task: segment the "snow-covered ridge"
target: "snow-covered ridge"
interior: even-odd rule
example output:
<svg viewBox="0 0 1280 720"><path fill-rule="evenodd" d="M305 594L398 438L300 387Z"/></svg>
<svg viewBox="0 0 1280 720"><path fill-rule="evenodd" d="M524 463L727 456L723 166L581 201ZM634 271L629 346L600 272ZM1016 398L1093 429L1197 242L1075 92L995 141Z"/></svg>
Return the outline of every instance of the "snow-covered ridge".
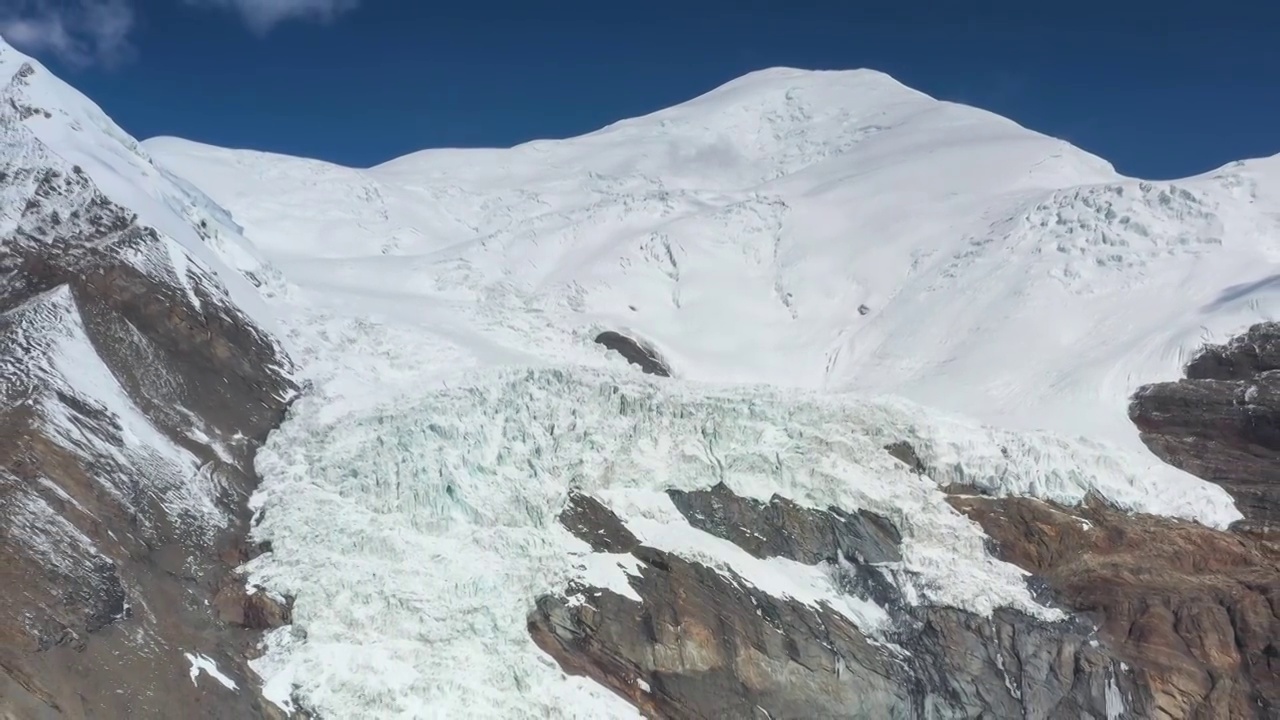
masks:
<svg viewBox="0 0 1280 720"><path fill-rule="evenodd" d="M173 240L192 264L212 273L230 294L235 304L261 324L270 325L270 315L264 311L260 292L277 274L244 239L228 214L192 185L158 168L138 141L127 134L93 102L47 70L37 61L18 52L0 39L0 76L4 81L5 142L0 149L6 162L25 168L54 168L67 174L77 167L92 178L95 188L117 204L138 214L139 221Z"/></svg>

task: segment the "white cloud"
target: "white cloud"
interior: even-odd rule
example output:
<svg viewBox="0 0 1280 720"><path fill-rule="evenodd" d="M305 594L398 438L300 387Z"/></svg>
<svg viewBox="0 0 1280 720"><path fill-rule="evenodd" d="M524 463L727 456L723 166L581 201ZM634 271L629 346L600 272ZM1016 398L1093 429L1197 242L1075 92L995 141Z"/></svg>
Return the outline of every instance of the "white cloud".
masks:
<svg viewBox="0 0 1280 720"><path fill-rule="evenodd" d="M113 64L127 58L132 50L129 41L129 35L134 25L134 12L130 0L0 0L0 35L15 46L35 54L51 54L72 65Z"/></svg>
<svg viewBox="0 0 1280 720"><path fill-rule="evenodd" d="M344 13L354 9L359 5L360 0L184 0L188 5L219 7L232 9L238 12L250 29L263 35L276 25L286 20L299 19L327 23Z"/></svg>
<svg viewBox="0 0 1280 720"><path fill-rule="evenodd" d="M0 36L22 50L38 55L50 54L69 64L81 67L96 64L115 64L131 56L133 49L129 38L135 23L134 0L0 0ZM299 20L327 23L358 6L361 0L180 0L184 5L225 9L236 12L253 32L264 35L281 22Z"/></svg>

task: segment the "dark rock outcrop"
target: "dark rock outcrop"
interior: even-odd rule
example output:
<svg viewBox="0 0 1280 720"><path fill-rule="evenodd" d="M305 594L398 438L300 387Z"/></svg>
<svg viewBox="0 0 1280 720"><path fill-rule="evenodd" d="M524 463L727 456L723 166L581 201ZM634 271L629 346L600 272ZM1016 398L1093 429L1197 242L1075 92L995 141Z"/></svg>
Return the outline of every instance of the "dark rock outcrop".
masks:
<svg viewBox="0 0 1280 720"><path fill-rule="evenodd" d="M639 367L644 373L664 377L671 376L670 369L667 365L651 347L637 340L613 331L606 331L599 334L594 341L608 349L619 353L629 362Z"/></svg>
<svg viewBox="0 0 1280 720"><path fill-rule="evenodd" d="M851 595L870 596L893 612L893 625L870 636L839 611L768 594L735 576L641 544L632 547L642 572L630 582L641 603L601 588L571 587L564 596L541 597L529 618L530 635L568 672L591 677L655 718L976 718L980 717L1099 718L1141 717L1125 704L1139 699L1140 689L1083 622L1050 623L1006 609L986 618L955 609L908 606L867 557L897 558L897 530L874 514L810 510L776 497L766 504L736 496L722 485L707 491L670 493L691 524L739 545L757 557L780 557L826 567ZM568 527L586 541L602 536L617 537L624 524L597 500L577 496L569 506L592 508L565 514L577 520Z"/></svg>
<svg viewBox="0 0 1280 720"><path fill-rule="evenodd" d="M732 542L759 558L783 557L807 564L846 562L860 564L899 561L901 538L897 530L886 518L864 510L848 514L834 507L822 512L803 507L786 498L776 495L767 504L737 496L722 482L707 490L690 492L671 490L668 494L676 506L694 527Z"/></svg>
<svg viewBox="0 0 1280 720"><path fill-rule="evenodd" d="M905 441L898 441L885 446L885 451L908 467L915 473L919 475L927 474L928 470L915 449L913 445Z"/></svg>
<svg viewBox="0 0 1280 720"><path fill-rule="evenodd" d="M1280 323L1269 322L1254 325L1241 335L1233 338L1225 344L1207 346L1186 366L1186 378L1193 380L1248 380L1264 372L1280 369Z"/></svg>
<svg viewBox="0 0 1280 720"><path fill-rule="evenodd" d="M1266 323L1253 326L1248 332L1225 345L1208 347L1187 366L1187 379L1144 386L1134 395L1128 411L1146 444L1161 460L1223 487L1234 497L1244 517L1244 529L1275 535L1280 531L1280 323Z"/></svg>
<svg viewBox="0 0 1280 720"><path fill-rule="evenodd" d="M629 553L639 545L639 541L614 513L594 497L580 493L572 493L565 508L558 517L559 522L578 538L588 543L595 552L612 553Z"/></svg>
<svg viewBox="0 0 1280 720"><path fill-rule="evenodd" d="M233 304L218 278L189 258L177 264L173 243L101 193L84 172L44 153L15 115L3 115L0 126L6 149L27 149L0 159L7 199L19 204L2 208L11 222L0 241L0 584L0 716L27 718L131 717L252 718L280 716L260 697L245 659L259 636L248 628L272 622L272 610L238 628L220 621L211 604L217 591L233 579L231 560L248 527L254 451L278 422L294 392L287 359L277 344ZM190 656L206 656L238 686L232 691L204 673L192 678Z"/></svg>

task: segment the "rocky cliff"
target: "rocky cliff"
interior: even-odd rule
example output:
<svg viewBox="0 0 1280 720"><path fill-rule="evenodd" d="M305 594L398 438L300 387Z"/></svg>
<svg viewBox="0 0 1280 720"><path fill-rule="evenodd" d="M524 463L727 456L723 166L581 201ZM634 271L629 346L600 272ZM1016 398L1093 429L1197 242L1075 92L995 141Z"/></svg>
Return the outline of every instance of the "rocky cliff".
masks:
<svg viewBox="0 0 1280 720"><path fill-rule="evenodd" d="M239 613L214 597L238 586L232 570L255 550L244 546L255 448L279 421L294 393L288 360L279 345L232 301L221 278L176 242L103 193L84 169L65 160L27 126L27 120L54 117L25 91L28 80L41 71L24 62L4 92L0 121L0 485L0 718L254 718L276 714L260 695L244 659L257 638L250 628L279 621L288 608L263 595L272 613Z"/></svg>
<svg viewBox="0 0 1280 720"><path fill-rule="evenodd" d="M1280 323L1261 323L1223 345L1206 347L1186 368L1186 379L1144 386L1133 398L1129 413L1151 450L1170 464L1223 486L1232 494L1245 517L1242 528L1275 536L1280 530Z"/></svg>
<svg viewBox="0 0 1280 720"><path fill-rule="evenodd" d="M566 671L590 676L631 701L648 716L667 718L974 718L978 717L1095 718L1142 717L1126 712L1126 703L1141 693L1120 657L1096 641L1091 624L1071 617L1055 623L1006 609L984 618L955 608L917 606L902 597L886 571L897 557L897 531L882 518L864 513L806 509L777 496L767 504L737 496L720 484L708 491L670 493L673 501L694 527L734 543L757 558L779 557L806 564L830 564L841 577L846 591L892 609L893 623L887 632L871 636L831 606L814 606L764 592L732 575L640 544L610 510L593 497L575 495L560 521L599 552L630 553L639 561L640 573L630 583L640 602L604 588L574 586L565 595L542 597L529 619L530 634Z"/></svg>
<svg viewBox="0 0 1280 720"><path fill-rule="evenodd" d="M1026 498L955 498L955 505L978 521L995 542L999 556L1028 570L1058 603L1097 625L1100 642L1131 668L1140 687L1137 718L1274 718L1280 711L1280 613L1280 546L1255 537L1153 516L1124 514L1095 503L1072 509Z"/></svg>

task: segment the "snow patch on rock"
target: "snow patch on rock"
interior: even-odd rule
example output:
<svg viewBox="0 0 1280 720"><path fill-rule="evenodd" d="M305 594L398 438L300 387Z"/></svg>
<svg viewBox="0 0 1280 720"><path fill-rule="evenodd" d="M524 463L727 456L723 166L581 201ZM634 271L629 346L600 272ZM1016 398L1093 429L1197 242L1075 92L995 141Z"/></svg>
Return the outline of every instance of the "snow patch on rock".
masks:
<svg viewBox="0 0 1280 720"><path fill-rule="evenodd" d="M183 653L191 666L190 675L192 683L198 685L198 678L201 673L206 674L224 687L233 691L238 690L237 684L230 678L221 672L214 661L202 654Z"/></svg>

